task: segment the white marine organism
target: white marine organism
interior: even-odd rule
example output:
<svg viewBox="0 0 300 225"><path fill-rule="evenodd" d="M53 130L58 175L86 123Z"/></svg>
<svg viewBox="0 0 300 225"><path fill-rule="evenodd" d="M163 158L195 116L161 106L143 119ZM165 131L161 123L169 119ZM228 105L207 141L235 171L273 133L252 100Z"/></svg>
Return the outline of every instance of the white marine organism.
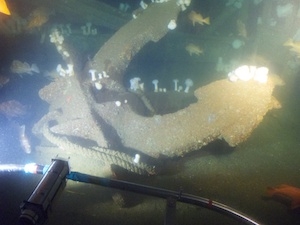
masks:
<svg viewBox="0 0 300 225"><path fill-rule="evenodd" d="M64 77L66 76L66 72L63 68L61 64L58 64L56 68L56 72L61 76Z"/></svg>
<svg viewBox="0 0 300 225"><path fill-rule="evenodd" d="M102 85L100 82L101 81L96 81L94 84L94 85L97 90L101 90L103 86Z"/></svg>
<svg viewBox="0 0 300 225"><path fill-rule="evenodd" d="M92 23L91 22L87 22L86 25L86 26L87 31L86 29L87 33L86 35L90 35L92 31L91 32Z"/></svg>
<svg viewBox="0 0 300 225"><path fill-rule="evenodd" d="M253 79L256 81L258 81L260 83L266 83L268 81L268 77L269 69L266 67L260 67L256 69L255 74Z"/></svg>
<svg viewBox="0 0 300 225"><path fill-rule="evenodd" d="M185 88L184 92L187 93L189 92L189 90L193 85L193 81L190 79L186 79L185 82L186 87Z"/></svg>
<svg viewBox="0 0 300 225"><path fill-rule="evenodd" d="M174 91L178 91L178 84L179 80L177 79L173 79L174 85Z"/></svg>
<svg viewBox="0 0 300 225"><path fill-rule="evenodd" d="M244 81L248 81L253 78L254 74L253 74L251 69L250 71L250 67L246 65L242 65L244 66L241 66L234 70L234 74L239 78L237 79Z"/></svg>
<svg viewBox="0 0 300 225"><path fill-rule="evenodd" d="M66 73L68 76L73 76L74 74L74 65L72 64L67 64L67 68Z"/></svg>
<svg viewBox="0 0 300 225"><path fill-rule="evenodd" d="M228 78L231 82L235 82L239 80L243 81L247 81L252 80L257 81L260 83L266 83L268 79L268 77L269 69L266 67L259 67L253 66L243 65L228 73Z"/></svg>
<svg viewBox="0 0 300 225"><path fill-rule="evenodd" d="M54 29L49 36L50 37L50 41L51 43L60 44L60 45L63 44L64 38L62 35L60 35L59 31L56 29Z"/></svg>
<svg viewBox="0 0 300 225"><path fill-rule="evenodd" d="M158 90L158 85L159 81L156 79L152 81L152 83L154 86L154 92L158 92L159 88Z"/></svg>
<svg viewBox="0 0 300 225"><path fill-rule="evenodd" d="M107 71L102 71L103 77L105 78L109 78L109 75L105 72Z"/></svg>
<svg viewBox="0 0 300 225"><path fill-rule="evenodd" d="M87 27L85 26L81 26L82 32L83 30L83 35L86 35L84 36L88 35L87 31Z"/></svg>
<svg viewBox="0 0 300 225"><path fill-rule="evenodd" d="M239 39L237 39L233 40L233 42L231 44L234 49L238 49L242 47L244 44L245 46L245 42Z"/></svg>
<svg viewBox="0 0 300 225"><path fill-rule="evenodd" d="M140 3L141 8L145 10L148 6L148 4L147 4L142 0Z"/></svg>
<svg viewBox="0 0 300 225"><path fill-rule="evenodd" d="M92 80L92 81L96 81L96 70L94 69L90 69L89 72L91 76Z"/></svg>
<svg viewBox="0 0 300 225"><path fill-rule="evenodd" d="M169 30L174 30L177 26L176 21L177 20L174 19L170 20L170 21L167 27L168 27Z"/></svg>
<svg viewBox="0 0 300 225"><path fill-rule="evenodd" d="M91 29L91 35L97 35L97 28L93 28L95 29Z"/></svg>
<svg viewBox="0 0 300 225"><path fill-rule="evenodd" d="M135 154L135 156L133 160L134 163L138 164L140 161L140 155L139 154Z"/></svg>
<svg viewBox="0 0 300 225"><path fill-rule="evenodd" d="M130 89L134 91L136 91L140 89L140 83L139 83L141 80L141 78L137 77L133 77L135 78L130 79Z"/></svg>
<svg viewBox="0 0 300 225"><path fill-rule="evenodd" d="M122 106L121 105L121 102L119 101L115 101L115 105L118 107Z"/></svg>
<svg viewBox="0 0 300 225"><path fill-rule="evenodd" d="M127 3L120 3L119 6L119 10L123 12L126 12L130 9L130 5Z"/></svg>

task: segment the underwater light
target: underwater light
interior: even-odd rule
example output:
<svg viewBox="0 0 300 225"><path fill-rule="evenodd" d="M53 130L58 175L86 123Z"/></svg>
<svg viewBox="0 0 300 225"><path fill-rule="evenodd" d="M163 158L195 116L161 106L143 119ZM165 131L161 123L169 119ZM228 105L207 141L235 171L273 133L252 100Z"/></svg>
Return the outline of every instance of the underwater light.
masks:
<svg viewBox="0 0 300 225"><path fill-rule="evenodd" d="M49 166L48 165L44 166L34 163L29 163L24 165L22 164L0 164L0 172L17 172L19 171L27 173L38 174L44 174L47 170Z"/></svg>
<svg viewBox="0 0 300 225"><path fill-rule="evenodd" d="M64 188L66 184L66 177L69 173L69 169L68 162L63 160L54 159L50 165L42 168L46 170L45 174L31 195L28 200L23 202L20 207L21 209L21 214L19 220L19 224L34 225L43 224L48 217L49 212L55 199L57 198ZM27 172L37 171L41 171L38 165L33 163L25 165Z"/></svg>
<svg viewBox="0 0 300 225"><path fill-rule="evenodd" d="M34 163L27 163L29 164L25 164L24 168L24 172L26 173L41 174L45 174L46 170L47 171L49 167L49 165L44 166Z"/></svg>

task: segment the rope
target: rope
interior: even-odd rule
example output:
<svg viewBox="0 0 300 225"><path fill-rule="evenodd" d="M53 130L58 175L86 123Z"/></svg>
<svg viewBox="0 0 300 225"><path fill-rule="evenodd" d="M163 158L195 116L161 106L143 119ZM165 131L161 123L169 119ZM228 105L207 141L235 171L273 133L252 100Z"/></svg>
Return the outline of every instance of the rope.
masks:
<svg viewBox="0 0 300 225"><path fill-rule="evenodd" d="M97 147L86 148L82 146L75 144L71 142L65 138L62 138L52 133L49 128L47 122L43 127L43 134L45 138L52 143L62 148L67 150L71 153L79 154L88 157L95 159L101 160L104 164L109 165L113 164L121 167L129 171L142 175L151 175L155 174L154 167L141 162L135 164L132 157L124 153L114 150L105 148Z"/></svg>

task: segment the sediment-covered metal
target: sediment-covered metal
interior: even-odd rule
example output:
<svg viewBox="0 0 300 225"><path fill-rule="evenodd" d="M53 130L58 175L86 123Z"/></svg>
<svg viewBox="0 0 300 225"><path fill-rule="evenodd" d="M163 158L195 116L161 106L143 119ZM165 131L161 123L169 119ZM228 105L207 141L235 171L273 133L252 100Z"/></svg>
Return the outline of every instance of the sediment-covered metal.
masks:
<svg viewBox="0 0 300 225"><path fill-rule="evenodd" d="M120 29L98 52L81 73L83 79L79 79L80 76L73 76L57 79L40 91L40 97L50 104L49 113L37 123L34 130L42 132L49 141L74 152L101 160L110 164L118 164L132 172L152 174L152 168L144 164L134 165L131 157L110 149L118 149L127 148L155 158L164 157L177 157L198 149L217 139L223 139L231 146L235 146L247 139L252 132L258 125L269 110L280 106L273 96L273 92L275 85L274 81L271 77L267 83L262 84L253 80L232 82L226 79L218 80L197 89L194 93L196 101L192 104L175 112L163 115L156 115L149 117L138 115L133 109L135 102L130 101L135 94L127 91L121 81L123 73L134 55L149 41L156 41L165 35L168 30L167 26L170 20L176 18L180 9L175 0L160 4L152 4L136 19L131 21ZM77 137L95 143L98 147L87 148L71 142L61 142L58 135ZM98 73L109 74L105 78L101 77L97 81L104 87L95 90L96 79L90 79L88 69L93 69ZM50 128L51 132L44 125L50 120L55 120L56 125ZM172 91L162 94L173 96L170 100L178 100ZM155 110L151 110L151 98L149 98L150 111L154 114ZM94 93L101 96L101 100L96 99ZM148 100L143 102L148 105ZM162 95L159 92L153 94ZM54 111L60 111L58 115ZM119 99L123 99L122 104Z"/></svg>
<svg viewBox="0 0 300 225"><path fill-rule="evenodd" d="M105 71L116 81L122 83L122 76L125 70L132 59L140 50L144 45L151 41L156 42L166 35L169 30L168 25L171 19L176 19L180 11L180 7L176 4L176 0L170 0L172 1L165 2L161 4L157 3L153 3L148 6L147 9L141 11L141 14L137 16L137 18L130 21L116 32L100 49L96 54L93 59L92 65L88 65L99 71ZM118 86L122 89L124 87Z"/></svg>

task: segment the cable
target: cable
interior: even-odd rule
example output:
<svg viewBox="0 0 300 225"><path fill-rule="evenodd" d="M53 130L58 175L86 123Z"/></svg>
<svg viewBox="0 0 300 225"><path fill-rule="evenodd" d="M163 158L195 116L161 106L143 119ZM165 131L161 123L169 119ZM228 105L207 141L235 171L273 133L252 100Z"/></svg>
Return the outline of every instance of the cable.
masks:
<svg viewBox="0 0 300 225"><path fill-rule="evenodd" d="M121 190L133 192L166 199L171 198L177 201L189 204L191 204L206 208L228 216L242 223L250 225L259 225L259 223L240 212L228 206L212 200L210 199L184 193L181 191L175 191L148 186L124 181L93 176L77 172L70 172L69 169L68 162L60 159L53 159L51 165L44 166L34 163L30 163L25 165L13 164L4 164L0 165L0 172L24 171L25 173L44 174L42 179L30 197L28 201L24 201L21 207L22 213L20 217L20 224L24 225L31 224L41 224L46 220L48 211L50 208L52 202L64 188L66 179L85 183L89 183L111 188L115 188Z"/></svg>
<svg viewBox="0 0 300 225"><path fill-rule="evenodd" d="M100 185L106 187L114 188L126 191L148 195L166 199L171 197L175 199L180 202L191 204L199 206L221 213L246 224L253 225L259 225L259 223L253 220L247 216L230 207L210 199L183 193L182 191L178 192L165 189L158 188L129 182L93 176L76 172L71 172L67 175L67 179L86 183L90 183Z"/></svg>

